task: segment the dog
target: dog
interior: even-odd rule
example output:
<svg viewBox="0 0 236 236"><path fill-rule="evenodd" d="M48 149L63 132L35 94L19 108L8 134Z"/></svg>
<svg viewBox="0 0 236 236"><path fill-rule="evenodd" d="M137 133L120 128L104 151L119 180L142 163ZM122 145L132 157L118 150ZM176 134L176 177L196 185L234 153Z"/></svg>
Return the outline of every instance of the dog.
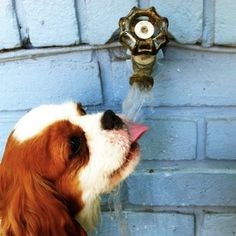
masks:
<svg viewBox="0 0 236 236"><path fill-rule="evenodd" d="M87 114L80 103L70 102L58 105L43 105L30 111L19 120L8 138L0 167L0 208L1 230L3 236L85 236L87 231L94 228L99 218L100 212L100 195L109 192L130 174L138 163L140 156L140 148L137 141L149 128L144 125L133 123L116 114L111 110L94 114Z"/></svg>

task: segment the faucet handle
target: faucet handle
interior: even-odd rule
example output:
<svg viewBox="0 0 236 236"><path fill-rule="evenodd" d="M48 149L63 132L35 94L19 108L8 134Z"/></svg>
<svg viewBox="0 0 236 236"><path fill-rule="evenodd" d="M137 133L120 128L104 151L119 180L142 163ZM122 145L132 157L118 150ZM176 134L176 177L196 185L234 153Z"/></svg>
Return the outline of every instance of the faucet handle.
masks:
<svg viewBox="0 0 236 236"><path fill-rule="evenodd" d="M133 7L127 16L120 19L119 24L120 30L120 34L119 38L122 45L129 48L132 54L132 55L136 55L145 54L154 55L158 52L162 45L165 45L168 41L168 19L159 15L154 7L151 7L146 9L142 9L135 7Z"/></svg>

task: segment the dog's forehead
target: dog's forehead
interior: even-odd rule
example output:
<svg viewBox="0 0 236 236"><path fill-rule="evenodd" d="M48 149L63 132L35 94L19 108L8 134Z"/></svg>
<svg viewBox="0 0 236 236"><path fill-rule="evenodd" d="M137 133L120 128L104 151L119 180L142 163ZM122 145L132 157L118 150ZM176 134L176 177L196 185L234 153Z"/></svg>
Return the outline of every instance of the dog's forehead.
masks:
<svg viewBox="0 0 236 236"><path fill-rule="evenodd" d="M78 120L79 117L84 115L84 111L82 110L81 109L81 105L76 103L71 102L67 103L58 105L44 105L36 108L32 110L23 116L17 123L14 129L13 136L20 142L22 142L33 137L38 134L42 131L47 127L56 122L62 120L68 120L74 123L73 121Z"/></svg>

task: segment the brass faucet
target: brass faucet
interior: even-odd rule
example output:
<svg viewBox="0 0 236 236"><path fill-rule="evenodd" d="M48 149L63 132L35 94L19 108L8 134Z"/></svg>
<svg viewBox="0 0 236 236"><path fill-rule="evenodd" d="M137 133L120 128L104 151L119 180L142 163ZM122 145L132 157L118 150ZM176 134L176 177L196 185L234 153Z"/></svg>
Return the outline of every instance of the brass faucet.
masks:
<svg viewBox="0 0 236 236"><path fill-rule="evenodd" d="M120 33L119 38L122 45L128 48L131 52L131 57L133 68L133 74L130 78L130 84L137 83L140 89L151 89L154 83L153 78L151 75L156 59L156 55L160 48L168 43L168 19L159 15L154 7L151 7L147 9L142 9L134 7L129 13L126 17L122 17L119 22Z"/></svg>

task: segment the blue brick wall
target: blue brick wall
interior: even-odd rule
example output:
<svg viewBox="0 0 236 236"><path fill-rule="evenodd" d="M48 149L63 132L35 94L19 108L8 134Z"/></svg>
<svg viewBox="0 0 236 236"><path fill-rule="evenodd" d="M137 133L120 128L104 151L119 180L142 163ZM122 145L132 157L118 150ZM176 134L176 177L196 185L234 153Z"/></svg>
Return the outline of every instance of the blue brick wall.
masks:
<svg viewBox="0 0 236 236"><path fill-rule="evenodd" d="M155 6L160 14L168 17L170 24L170 30L171 34L176 41L185 44L190 44L201 43L205 46L211 46L212 44L223 45L236 45L236 22L233 20L236 15L236 5L234 0L190 0L177 0L173 1L169 0L129 0L121 2L118 0L113 1L111 0L90 1L82 0L61 0L57 1L53 0L46 4L41 0L34 2L32 0L16 1L5 0L1 2L0 19L0 49L16 48L22 46L28 46L26 42L35 47L77 45L80 43L87 43L95 45L105 43L117 27L119 18L126 15L133 6L139 6L144 7Z"/></svg>
<svg viewBox="0 0 236 236"><path fill-rule="evenodd" d="M203 232L203 236L210 236L215 235L213 236L231 235L235 235L236 232L234 227L231 226L235 225L236 216L232 214L206 214L204 219Z"/></svg>
<svg viewBox="0 0 236 236"><path fill-rule="evenodd" d="M18 119L31 108L43 103L56 103L71 99L81 101L90 112L111 108L117 111L121 111L121 105L129 90L128 78L132 70L125 51L118 43L104 45L116 28L120 17L125 16L134 5L145 7L154 5L161 14L169 17L171 34L173 38L163 59L159 60L154 74L155 84L150 97L143 108L143 121L150 126L150 131L142 138L142 161L133 175L129 177L122 187L122 198L125 217L131 236L147 235L174 236L230 236L236 234L236 148L235 144L236 138L236 20L236 2L232 0L200 0L184 1L150 0L104 1L78 0L72 1L54 0L47 4L40 0L36 2L31 0L15 1L4 0L1 4L0 15L0 62L0 153L2 153L7 136ZM103 219L94 235L120 235L119 227L107 205L107 198L103 198Z"/></svg>
<svg viewBox="0 0 236 236"><path fill-rule="evenodd" d="M140 236L144 236L142 235L149 236L157 235L174 236L181 236L183 235L190 236L194 235L194 216L186 214L170 213L147 213L137 212L135 213L126 211L124 214L127 219L131 235ZM101 230L103 234L100 235L113 236L120 236L119 229L116 221L106 212L103 216L103 221L97 230Z"/></svg>
<svg viewBox="0 0 236 236"><path fill-rule="evenodd" d="M40 58L36 60L25 60L18 62L19 61L5 63L0 65L0 75L3 86L0 87L0 109L5 110L12 108L19 110L29 109L43 103L54 102L63 102L63 100L70 100L74 99L79 100L86 105L96 105L102 102L101 84L100 82L98 65L96 61L89 61L92 58L88 58L88 62L81 62L80 59L84 53L80 55L75 55L71 54L68 56L60 55L48 57ZM87 96L84 98L84 91L86 91ZM12 99L13 96L17 99ZM88 90L88 84L90 85Z"/></svg>

